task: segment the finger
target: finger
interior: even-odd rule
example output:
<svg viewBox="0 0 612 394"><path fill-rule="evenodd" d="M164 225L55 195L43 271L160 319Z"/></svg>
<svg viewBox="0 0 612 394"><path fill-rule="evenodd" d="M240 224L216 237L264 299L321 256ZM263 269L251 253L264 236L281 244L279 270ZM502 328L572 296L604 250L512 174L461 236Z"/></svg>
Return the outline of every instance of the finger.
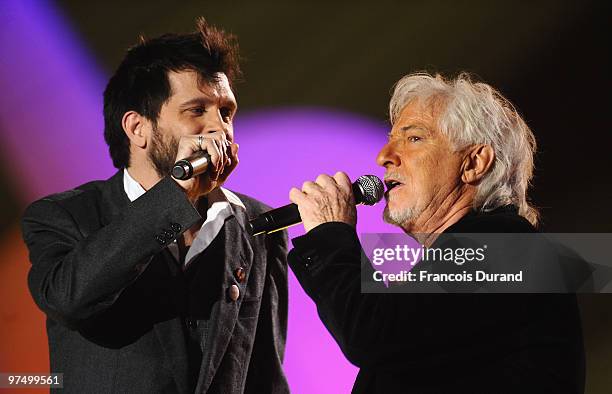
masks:
<svg viewBox="0 0 612 394"><path fill-rule="evenodd" d="M229 163L230 157L229 146L229 142L225 133L224 132L220 132L219 143L220 143L220 147L223 153L223 165L224 167L228 165Z"/></svg>
<svg viewBox="0 0 612 394"><path fill-rule="evenodd" d="M219 140L215 139L214 138L214 143L219 153L219 157L218 162L216 166L215 171L216 176L213 177L213 180L217 180L221 175L224 171L224 168L226 160L225 146L223 142Z"/></svg>
<svg viewBox="0 0 612 394"><path fill-rule="evenodd" d="M225 167L228 168L232 166L233 159L232 144L229 140L225 140L225 156L226 158L225 163Z"/></svg>
<svg viewBox="0 0 612 394"><path fill-rule="evenodd" d="M304 202L307 197L306 194L297 188L294 187L290 189L289 196L290 201L298 205L299 205Z"/></svg>
<svg viewBox="0 0 612 394"><path fill-rule="evenodd" d="M199 142L197 136L182 136L179 140L179 145L177 150L177 154L175 160L175 162L179 160L186 159L191 156L196 152L201 150Z"/></svg>
<svg viewBox="0 0 612 394"><path fill-rule="evenodd" d="M216 145L219 151L219 162L217 165L216 171L217 175L216 179L223 173L227 160L226 145L226 141L225 134L220 131L216 131L208 134L210 138L214 139Z"/></svg>
<svg viewBox="0 0 612 394"><path fill-rule="evenodd" d="M316 179L316 183L324 188L324 189L329 188L337 188L338 186L336 183L335 179L326 174L320 174Z"/></svg>
<svg viewBox="0 0 612 394"><path fill-rule="evenodd" d="M224 167L224 171L219 178L219 182L223 183L227 179L229 175L236 167L239 163L238 154L238 144L231 144L230 149L230 154L229 152L230 159L228 159L229 164Z"/></svg>
<svg viewBox="0 0 612 394"><path fill-rule="evenodd" d="M201 134L196 137L200 138L201 137L206 140L212 140L216 146L219 156L220 162L216 162L214 163L218 173L222 172L223 167L227 161L226 144L227 139L224 133L220 131L212 131L205 134Z"/></svg>
<svg viewBox="0 0 612 394"><path fill-rule="evenodd" d="M336 184L342 189L346 191L352 190L352 184L350 179L346 173L340 171L335 174L333 178Z"/></svg>
<svg viewBox="0 0 612 394"><path fill-rule="evenodd" d="M211 139L206 139L203 143L204 148L210 156L210 161L211 167L208 172L211 179L216 179L219 174L220 160L221 156L215 140Z"/></svg>
<svg viewBox="0 0 612 394"><path fill-rule="evenodd" d="M302 187L302 191L307 194L316 194L321 192L323 188L319 185L313 182L309 181L303 183Z"/></svg>

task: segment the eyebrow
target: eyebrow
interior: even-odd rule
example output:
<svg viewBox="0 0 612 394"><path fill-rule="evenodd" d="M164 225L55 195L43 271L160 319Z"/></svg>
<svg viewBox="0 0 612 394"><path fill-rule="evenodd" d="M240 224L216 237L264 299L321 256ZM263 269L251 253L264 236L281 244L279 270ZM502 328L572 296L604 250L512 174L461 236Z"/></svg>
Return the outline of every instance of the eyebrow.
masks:
<svg viewBox="0 0 612 394"><path fill-rule="evenodd" d="M189 100L180 104L181 109L182 108L186 108L192 105L204 105L210 104L213 100L203 97L198 97ZM237 104L231 100L224 100L224 105L228 107L233 110L237 110Z"/></svg>
<svg viewBox="0 0 612 394"><path fill-rule="evenodd" d="M211 102L211 101L212 100L200 97L198 98L194 98L180 104L180 107L187 107L193 105L200 104L207 104Z"/></svg>
<svg viewBox="0 0 612 394"><path fill-rule="evenodd" d="M419 129L427 133L430 133L429 129L426 127L422 125L418 124L412 124L408 125L400 127L400 131L405 132L410 131L415 129Z"/></svg>

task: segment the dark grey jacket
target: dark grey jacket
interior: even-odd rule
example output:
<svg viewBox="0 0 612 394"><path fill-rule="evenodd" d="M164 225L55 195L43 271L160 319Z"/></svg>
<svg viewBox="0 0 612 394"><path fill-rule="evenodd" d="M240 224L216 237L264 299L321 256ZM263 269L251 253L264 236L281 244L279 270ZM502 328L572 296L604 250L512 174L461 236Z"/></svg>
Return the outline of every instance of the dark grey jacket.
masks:
<svg viewBox="0 0 612 394"><path fill-rule="evenodd" d="M88 183L75 189L38 200L28 207L23 218L23 237L29 249L32 266L29 275L29 286L35 302L46 313L52 372L64 373L64 391L79 393L239 393L286 393L288 388L282 369L287 317L286 234L253 238L244 230L249 218L269 208L244 195L239 195L248 210L234 209L236 215L227 219L221 232L225 250L223 261L196 261L192 263L221 264L218 283L209 292L212 299L202 301L210 304L210 323L197 387L189 382L185 327L185 282L183 273L171 256L165 246L201 218L175 182L166 177L132 204L123 190L123 172L119 171L109 180ZM230 298L228 290L233 284L240 288L240 296L235 302ZM241 283L235 272L241 266L246 273L246 279Z"/></svg>

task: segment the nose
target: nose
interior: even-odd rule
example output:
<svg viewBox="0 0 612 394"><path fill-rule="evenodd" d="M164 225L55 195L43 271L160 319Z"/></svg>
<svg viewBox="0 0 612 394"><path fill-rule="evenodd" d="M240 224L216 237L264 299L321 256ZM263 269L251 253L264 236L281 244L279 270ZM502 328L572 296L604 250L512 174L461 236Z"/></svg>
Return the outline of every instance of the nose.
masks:
<svg viewBox="0 0 612 394"><path fill-rule="evenodd" d="M400 157L396 152L392 143L388 141L388 143L384 145L380 152L378 154L376 160L378 165L382 166L386 168L389 166L393 166L398 167L401 163Z"/></svg>
<svg viewBox="0 0 612 394"><path fill-rule="evenodd" d="M222 131L225 135L227 139L231 141L233 137L231 128L231 124L227 123L224 119L219 108L215 107L211 107L206 113L204 128L204 133L213 133L218 131Z"/></svg>

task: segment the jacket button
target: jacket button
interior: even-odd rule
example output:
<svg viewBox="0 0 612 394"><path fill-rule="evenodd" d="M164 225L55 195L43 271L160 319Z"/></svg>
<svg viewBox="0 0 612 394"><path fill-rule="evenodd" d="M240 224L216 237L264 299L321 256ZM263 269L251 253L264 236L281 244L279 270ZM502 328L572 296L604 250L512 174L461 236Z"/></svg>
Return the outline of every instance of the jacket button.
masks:
<svg viewBox="0 0 612 394"><path fill-rule="evenodd" d="M175 233L169 230L164 230L163 234L167 240L173 240L175 237Z"/></svg>
<svg viewBox="0 0 612 394"><path fill-rule="evenodd" d="M246 272L243 267L238 267L234 272L235 277L240 283L244 283L246 279Z"/></svg>
<svg viewBox="0 0 612 394"><path fill-rule="evenodd" d="M186 320L186 326L192 329L196 328L198 324L197 320L195 320L190 318Z"/></svg>
<svg viewBox="0 0 612 394"><path fill-rule="evenodd" d="M182 227L180 224L176 223L172 223L170 226L171 230L175 232L176 233L180 232L180 231Z"/></svg>
<svg viewBox="0 0 612 394"><path fill-rule="evenodd" d="M229 296L232 301L237 301L240 295L240 291L237 285L231 285L229 289Z"/></svg>
<svg viewBox="0 0 612 394"><path fill-rule="evenodd" d="M312 255L308 254L310 255L305 256L305 262L304 264L305 268L309 268L309 267L313 261Z"/></svg>
<svg viewBox="0 0 612 394"><path fill-rule="evenodd" d="M166 238L160 235L157 235L155 238L158 243L163 246L164 245L166 244Z"/></svg>

